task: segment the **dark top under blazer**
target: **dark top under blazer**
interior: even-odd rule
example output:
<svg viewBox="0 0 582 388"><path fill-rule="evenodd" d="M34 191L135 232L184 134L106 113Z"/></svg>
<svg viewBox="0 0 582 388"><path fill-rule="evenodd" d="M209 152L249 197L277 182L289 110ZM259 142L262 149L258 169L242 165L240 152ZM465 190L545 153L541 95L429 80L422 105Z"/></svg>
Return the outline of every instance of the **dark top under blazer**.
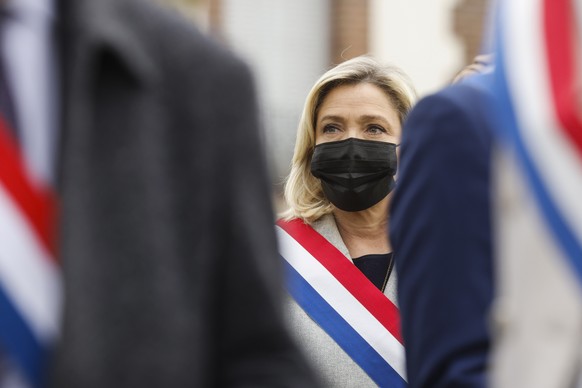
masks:
<svg viewBox="0 0 582 388"><path fill-rule="evenodd" d="M63 92L64 114L59 166L60 223L60 257L64 270L66 304L64 328L52 375L54 387L117 387L312 386L312 381L306 365L284 329L282 314L281 274L273 225L269 186L259 136L259 123L253 84L248 68L176 14L149 1L127 0L64 0L60 8L64 46L62 61L65 82Z"/></svg>
<svg viewBox="0 0 582 388"><path fill-rule="evenodd" d="M404 126L399 177L391 207L391 236L399 279L398 295L402 319L402 328L407 354L407 365L410 387L450 388L457 387L485 387L487 360L490 341L487 322L493 291L492 276L490 201L490 158L492 137L487 88L480 84L469 82L453 86L421 100L410 114Z"/></svg>

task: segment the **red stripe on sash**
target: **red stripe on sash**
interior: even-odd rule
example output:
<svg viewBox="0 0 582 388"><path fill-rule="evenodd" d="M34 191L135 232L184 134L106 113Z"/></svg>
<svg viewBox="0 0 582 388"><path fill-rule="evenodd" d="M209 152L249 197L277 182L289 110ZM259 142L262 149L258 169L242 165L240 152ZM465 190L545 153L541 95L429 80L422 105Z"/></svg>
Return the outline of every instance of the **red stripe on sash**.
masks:
<svg viewBox="0 0 582 388"><path fill-rule="evenodd" d="M55 211L56 201L55 196L50 189L36 187L30 182L18 147L11 136L4 120L0 116L0 182L26 217L36 234L38 239L48 252L50 257L55 258Z"/></svg>
<svg viewBox="0 0 582 388"><path fill-rule="evenodd" d="M577 57L578 43L576 37L577 32L574 20L576 13L570 0L544 0L544 30L550 81L554 106L558 119L565 134L573 141L579 157L582 157L582 120L579 113L580 95L580 85L577 72Z"/></svg>
<svg viewBox="0 0 582 388"><path fill-rule="evenodd" d="M398 308L359 271L356 266L352 263L336 248L310 226L299 219L294 219L290 221L277 220L277 225L287 232L329 271L400 343L404 343L400 331L400 320Z"/></svg>

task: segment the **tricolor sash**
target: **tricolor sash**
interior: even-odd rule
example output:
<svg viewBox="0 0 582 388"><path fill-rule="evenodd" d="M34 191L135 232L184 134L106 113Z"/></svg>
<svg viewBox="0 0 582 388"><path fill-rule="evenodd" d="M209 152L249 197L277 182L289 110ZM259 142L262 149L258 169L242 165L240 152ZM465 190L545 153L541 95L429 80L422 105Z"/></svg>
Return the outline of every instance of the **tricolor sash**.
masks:
<svg viewBox="0 0 582 388"><path fill-rule="evenodd" d="M402 387L406 385L404 346L400 332L399 309L379 290L336 248L310 226L299 219L288 221L278 220L277 225L277 232L281 256L284 260L288 274L288 291L299 305L369 376L375 383L382 387Z"/></svg>
<svg viewBox="0 0 582 388"><path fill-rule="evenodd" d="M62 299L60 266L56 259L54 243L54 229L55 195L50 189L32 179L20 150L12 137L5 121L0 116L0 358L8 360L27 385L33 387L42 387L46 375L47 359L51 346L58 337Z"/></svg>
<svg viewBox="0 0 582 388"><path fill-rule="evenodd" d="M582 127L580 53L582 40L580 34L579 23L582 13L580 2L569 0L508 0L499 2L496 22L496 73L494 89L498 102L499 130L500 138L515 155L547 227L566 260L582 282L582 158Z"/></svg>
<svg viewBox="0 0 582 388"><path fill-rule="evenodd" d="M539 387L564 386L566 381L577 387L573 380L579 366L579 317L582 300L582 204L582 175L581 42L582 3L576 0L499 0L497 4L495 23L496 65L493 88L496 99L497 132L499 147L492 164L496 183L493 187L494 218L496 222L496 261L501 275L497 287L500 308L495 349L492 359L492 384L497 387ZM554 338L555 326L561 334Z"/></svg>

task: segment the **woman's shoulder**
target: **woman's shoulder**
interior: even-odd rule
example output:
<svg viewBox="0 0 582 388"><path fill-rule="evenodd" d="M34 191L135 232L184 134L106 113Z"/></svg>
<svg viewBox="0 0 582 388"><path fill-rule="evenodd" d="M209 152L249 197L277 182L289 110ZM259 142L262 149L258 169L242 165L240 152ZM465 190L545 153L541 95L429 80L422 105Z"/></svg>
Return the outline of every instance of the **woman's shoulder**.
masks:
<svg viewBox="0 0 582 388"><path fill-rule="evenodd" d="M332 245L339 250L342 254L348 258L350 258L349 252L342 239L336 224L334 216L331 214L326 214L310 224L308 224L312 229L323 237ZM293 218L289 219L281 218L276 221L276 225L284 228L285 224L300 222L305 223L305 221L299 218Z"/></svg>
<svg viewBox="0 0 582 388"><path fill-rule="evenodd" d="M313 229L317 231L321 235L336 248L346 257L351 259L349 252L340 234L333 214L326 214L313 223L312 224Z"/></svg>

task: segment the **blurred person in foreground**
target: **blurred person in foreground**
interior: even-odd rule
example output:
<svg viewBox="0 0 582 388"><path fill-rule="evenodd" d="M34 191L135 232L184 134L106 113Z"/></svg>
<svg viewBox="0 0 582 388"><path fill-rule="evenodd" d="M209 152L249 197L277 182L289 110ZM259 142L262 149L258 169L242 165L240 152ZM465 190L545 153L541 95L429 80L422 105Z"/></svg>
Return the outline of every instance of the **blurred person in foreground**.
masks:
<svg viewBox="0 0 582 388"><path fill-rule="evenodd" d="M258 134L259 123L253 83L247 67L175 14L152 3L138 0L67 0L59 1L2 1L2 39L3 87L9 86L14 109L6 109L6 90L2 90L0 197L0 262L0 335L0 386L45 386L47 371L44 357L56 341L50 373L54 387L170 387L275 386L304 387L313 385L309 370L284 327L281 308L280 273L267 177ZM56 213L56 248L44 226L50 212ZM62 326L58 306L63 295L65 301ZM42 207L50 200L52 209Z"/></svg>
<svg viewBox="0 0 582 388"><path fill-rule="evenodd" d="M402 329L407 351L407 373L411 387L486 387L490 339L488 321L493 295L493 263L490 210L490 161L493 137L492 95L487 85L491 80L491 56L477 58L475 62L463 69L455 79L455 84L423 99L413 109L404 125L399 178L390 210L390 234L394 249L399 280L398 291L402 320Z"/></svg>
<svg viewBox="0 0 582 388"><path fill-rule="evenodd" d="M492 161L495 230L496 260L498 276L493 324L494 341L491 379L493 387L564 388L582 387L582 201L582 109L580 105L582 70L579 59L582 42L580 34L581 21L580 0L534 0L525 2L501 0L497 12L496 66L494 88L497 104L499 145Z"/></svg>
<svg viewBox="0 0 582 388"><path fill-rule="evenodd" d="M281 252L289 271L288 288L292 297L287 306L291 328L326 386L340 387L405 386L404 350L399 330L399 313L396 304L396 273L393 268L394 256L386 231L389 223L387 211L395 181L402 124L415 99L415 91L408 77L398 67L380 64L368 55L343 62L325 73L314 85L307 97L299 126L290 175L286 181L285 194L289 209L277 223Z"/></svg>

